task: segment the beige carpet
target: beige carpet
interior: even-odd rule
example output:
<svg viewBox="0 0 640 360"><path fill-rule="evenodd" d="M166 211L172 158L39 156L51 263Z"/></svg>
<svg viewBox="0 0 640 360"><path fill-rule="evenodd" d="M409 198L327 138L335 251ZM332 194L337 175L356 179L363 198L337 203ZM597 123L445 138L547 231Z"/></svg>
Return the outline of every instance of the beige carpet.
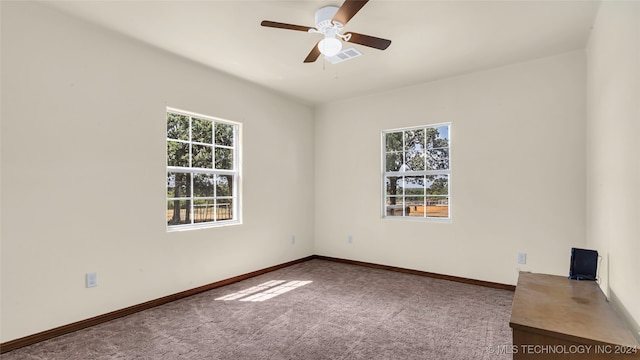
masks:
<svg viewBox="0 0 640 360"><path fill-rule="evenodd" d="M2 360L33 359L87 360L92 359L410 359L511 359L510 355L494 355L494 348L511 347L511 333L508 323L513 296L512 292L315 259L256 277L57 338L3 354Z"/></svg>

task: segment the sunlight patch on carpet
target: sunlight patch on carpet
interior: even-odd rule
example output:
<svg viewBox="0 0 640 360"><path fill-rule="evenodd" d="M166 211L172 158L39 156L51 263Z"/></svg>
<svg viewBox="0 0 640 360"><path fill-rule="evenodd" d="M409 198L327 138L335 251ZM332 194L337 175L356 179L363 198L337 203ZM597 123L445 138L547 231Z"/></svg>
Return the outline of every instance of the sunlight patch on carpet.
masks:
<svg viewBox="0 0 640 360"><path fill-rule="evenodd" d="M217 298L214 300L235 300L242 297L255 293L259 292L274 286L281 284L285 282L285 280L273 280L252 287L241 291Z"/></svg>
<svg viewBox="0 0 640 360"><path fill-rule="evenodd" d="M286 280L273 280L241 291L217 298L214 300L221 300L226 301L240 299L239 301L249 301L258 302L267 300L313 282L311 281L298 281L300 280L286 282Z"/></svg>

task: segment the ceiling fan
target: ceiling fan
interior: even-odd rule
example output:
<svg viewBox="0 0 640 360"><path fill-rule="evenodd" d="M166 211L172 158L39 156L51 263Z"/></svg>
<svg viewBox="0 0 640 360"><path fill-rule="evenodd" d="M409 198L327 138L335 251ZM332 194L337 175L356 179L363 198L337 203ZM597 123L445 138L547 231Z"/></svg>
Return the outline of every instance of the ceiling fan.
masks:
<svg viewBox="0 0 640 360"><path fill-rule="evenodd" d="M342 50L342 41L358 44L382 50L384 50L391 44L390 40L352 32L344 32L343 28L347 23L369 0L346 0L341 6L326 6L321 8L316 11L315 16L316 27L303 26L276 22L265 20L261 22L261 26L323 34L324 38L317 43L305 59L303 63L308 63L315 62L322 53L326 57L331 57L336 55Z"/></svg>

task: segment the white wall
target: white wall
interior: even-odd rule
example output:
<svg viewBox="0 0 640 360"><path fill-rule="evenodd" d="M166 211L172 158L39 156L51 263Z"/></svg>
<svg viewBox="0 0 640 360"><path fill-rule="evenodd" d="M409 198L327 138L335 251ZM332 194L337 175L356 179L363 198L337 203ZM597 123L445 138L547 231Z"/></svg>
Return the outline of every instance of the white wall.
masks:
<svg viewBox="0 0 640 360"><path fill-rule="evenodd" d="M588 46L588 105L587 146L587 243L590 248L597 249L603 257L600 267L601 287L626 314L640 339L640 228L640 2L604 1L601 5Z"/></svg>
<svg viewBox="0 0 640 360"><path fill-rule="evenodd" d="M315 246L317 254L351 259L501 283L516 284L518 269L567 276L571 246L585 247L585 57L583 50L393 91L382 94L327 104L316 110L315 185ZM381 219L381 132L386 129L423 125L451 121L451 165L452 223L435 223ZM517 265L516 260L519 250L528 253L527 265ZM353 244L348 243L348 235L353 235Z"/></svg>
<svg viewBox="0 0 640 360"><path fill-rule="evenodd" d="M2 246L1 343L171 294L313 254L313 153L313 109L267 90L135 42L32 3L2 2ZM244 199L244 225L183 232L166 233L166 105L243 123ZM98 272L98 288L84 289L84 273ZM291 235L296 235L296 245L291 244Z"/></svg>

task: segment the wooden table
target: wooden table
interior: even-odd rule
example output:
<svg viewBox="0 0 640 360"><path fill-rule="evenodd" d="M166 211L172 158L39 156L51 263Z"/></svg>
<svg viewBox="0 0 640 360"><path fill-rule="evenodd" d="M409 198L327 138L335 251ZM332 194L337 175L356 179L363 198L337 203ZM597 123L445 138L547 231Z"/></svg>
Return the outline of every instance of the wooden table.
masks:
<svg viewBox="0 0 640 360"><path fill-rule="evenodd" d="M514 360L529 359L640 359L639 344L607 300L597 283L593 281L570 280L566 277L520 272L513 303L510 321L510 326L513 330L513 346L512 351Z"/></svg>

